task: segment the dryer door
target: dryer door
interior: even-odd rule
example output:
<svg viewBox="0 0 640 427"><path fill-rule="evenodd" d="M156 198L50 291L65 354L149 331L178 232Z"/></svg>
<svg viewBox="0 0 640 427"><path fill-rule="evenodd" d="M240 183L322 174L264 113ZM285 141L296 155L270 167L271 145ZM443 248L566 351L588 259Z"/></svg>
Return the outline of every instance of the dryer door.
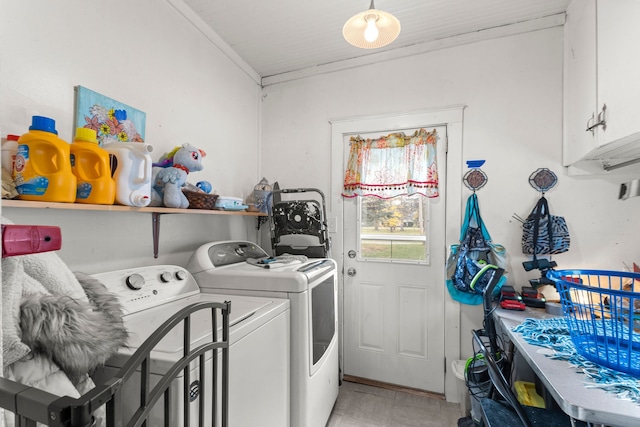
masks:
<svg viewBox="0 0 640 427"><path fill-rule="evenodd" d="M311 302L311 343L312 347L311 352L311 376L317 370L331 345L336 339L337 317L337 299L336 278L335 272L310 285L311 290L310 294Z"/></svg>

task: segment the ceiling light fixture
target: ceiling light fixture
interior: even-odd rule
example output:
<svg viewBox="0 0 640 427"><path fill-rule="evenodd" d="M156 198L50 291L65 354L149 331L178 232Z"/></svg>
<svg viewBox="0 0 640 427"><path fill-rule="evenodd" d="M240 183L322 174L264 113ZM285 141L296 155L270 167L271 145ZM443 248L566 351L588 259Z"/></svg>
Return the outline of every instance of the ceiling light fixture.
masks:
<svg viewBox="0 0 640 427"><path fill-rule="evenodd" d="M400 32L401 26L397 18L386 12L380 11L375 9L373 0L371 0L370 8L366 11L357 14L350 18L345 24L343 28L343 35L346 41L355 46L360 48L369 49L379 48L388 45L396 39Z"/></svg>

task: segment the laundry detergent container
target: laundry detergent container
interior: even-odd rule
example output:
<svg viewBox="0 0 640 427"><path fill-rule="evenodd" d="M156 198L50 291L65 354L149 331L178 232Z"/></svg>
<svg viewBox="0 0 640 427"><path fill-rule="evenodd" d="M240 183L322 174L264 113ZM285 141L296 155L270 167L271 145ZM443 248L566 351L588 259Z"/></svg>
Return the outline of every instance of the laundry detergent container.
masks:
<svg viewBox="0 0 640 427"><path fill-rule="evenodd" d="M110 157L112 175L116 184L116 188L115 201L119 204L128 206L139 207L148 206L151 200L152 160L150 154L154 149L150 144L134 142L116 142L104 144L104 149L109 153Z"/></svg>
<svg viewBox="0 0 640 427"><path fill-rule="evenodd" d="M55 120L40 116L33 116L29 131L18 138L18 145L12 174L16 184L16 189L21 200L56 202L74 202L76 197L76 189L77 181L72 171L70 160L70 144L58 137L58 133L55 127Z"/></svg>
<svg viewBox="0 0 640 427"><path fill-rule="evenodd" d="M73 142L71 145L71 158L72 170L77 179L77 185L76 202L79 203L112 205L115 200L116 184L111 175L110 158L109 153L98 145L95 130L86 128L78 128Z"/></svg>

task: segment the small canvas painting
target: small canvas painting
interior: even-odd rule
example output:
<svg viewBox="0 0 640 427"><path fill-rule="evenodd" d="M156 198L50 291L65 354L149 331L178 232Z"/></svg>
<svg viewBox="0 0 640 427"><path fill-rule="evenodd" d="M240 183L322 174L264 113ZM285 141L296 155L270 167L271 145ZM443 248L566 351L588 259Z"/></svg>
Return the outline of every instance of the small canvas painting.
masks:
<svg viewBox="0 0 640 427"><path fill-rule="evenodd" d="M98 141L101 146L111 142L144 142L146 117L145 113L108 97L81 86L76 86L76 112L75 118L76 127L90 128L96 131Z"/></svg>

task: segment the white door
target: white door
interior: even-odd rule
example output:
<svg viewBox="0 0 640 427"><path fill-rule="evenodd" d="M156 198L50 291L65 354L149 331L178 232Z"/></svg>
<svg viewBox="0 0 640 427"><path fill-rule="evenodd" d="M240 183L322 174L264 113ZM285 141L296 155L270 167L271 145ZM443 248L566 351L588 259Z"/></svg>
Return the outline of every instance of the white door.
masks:
<svg viewBox="0 0 640 427"><path fill-rule="evenodd" d="M387 200L360 197L343 200L344 326L344 375L440 393L444 393L445 365L444 332L444 304L445 288L443 282L445 235L445 194L447 127L436 127L439 136L437 154L440 197L430 200L422 196L398 197ZM392 131L360 134L363 138L376 138ZM349 136L344 136L344 148L348 154ZM416 129L403 129L406 135L412 134Z"/></svg>

